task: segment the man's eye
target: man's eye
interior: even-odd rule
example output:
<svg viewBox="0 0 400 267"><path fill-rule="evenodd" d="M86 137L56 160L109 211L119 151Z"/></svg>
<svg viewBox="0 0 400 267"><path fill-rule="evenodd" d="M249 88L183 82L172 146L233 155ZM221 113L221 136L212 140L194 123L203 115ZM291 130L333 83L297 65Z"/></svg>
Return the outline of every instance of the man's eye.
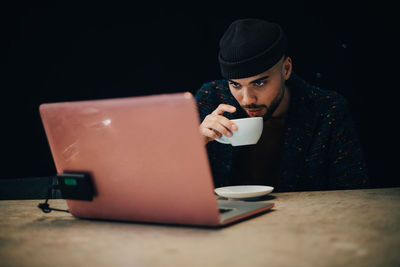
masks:
<svg viewBox="0 0 400 267"><path fill-rule="evenodd" d="M265 81L256 81L258 82L254 82L254 86L255 85L259 87L264 85L265 83Z"/></svg>
<svg viewBox="0 0 400 267"><path fill-rule="evenodd" d="M232 87L236 88L240 88L240 84L236 83L231 83L233 82L229 83L233 86Z"/></svg>

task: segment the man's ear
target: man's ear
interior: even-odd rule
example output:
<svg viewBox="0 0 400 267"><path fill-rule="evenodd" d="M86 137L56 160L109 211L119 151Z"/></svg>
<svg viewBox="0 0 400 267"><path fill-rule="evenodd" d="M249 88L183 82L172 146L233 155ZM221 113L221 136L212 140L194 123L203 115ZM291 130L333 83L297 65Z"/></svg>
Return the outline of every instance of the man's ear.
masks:
<svg viewBox="0 0 400 267"><path fill-rule="evenodd" d="M286 57L285 61L284 59L283 68L283 72L285 80L288 80L290 77L292 70L292 61L290 57Z"/></svg>

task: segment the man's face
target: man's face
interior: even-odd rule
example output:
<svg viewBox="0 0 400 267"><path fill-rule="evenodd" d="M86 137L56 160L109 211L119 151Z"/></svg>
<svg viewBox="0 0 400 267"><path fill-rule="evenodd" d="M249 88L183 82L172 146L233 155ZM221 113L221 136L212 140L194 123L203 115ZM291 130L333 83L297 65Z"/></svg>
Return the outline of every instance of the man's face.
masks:
<svg viewBox="0 0 400 267"><path fill-rule="evenodd" d="M232 94L241 106L247 113L251 117L263 117L266 119L272 116L280 104L284 96L284 93L286 89L285 82L290 76L292 66L290 57L286 57L281 59L278 63L266 71L260 74L251 77L239 79L232 79L228 80L230 90Z"/></svg>

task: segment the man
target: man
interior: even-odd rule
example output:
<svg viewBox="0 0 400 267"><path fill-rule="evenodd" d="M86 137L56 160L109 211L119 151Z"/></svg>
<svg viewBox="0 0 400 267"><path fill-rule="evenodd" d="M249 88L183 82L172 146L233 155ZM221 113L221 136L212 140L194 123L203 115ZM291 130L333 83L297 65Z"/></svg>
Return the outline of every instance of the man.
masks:
<svg viewBox="0 0 400 267"><path fill-rule="evenodd" d="M219 61L223 80L206 83L195 93L201 119L200 131L204 138L208 153L216 187L229 185L250 184L273 185L277 191L291 191L360 188L368 186L368 177L361 149L347 105L345 98L334 91L326 91L305 82L292 71L292 59L286 55L287 41L284 33L279 25L256 19L245 19L232 22L220 40ZM245 117L264 117L264 127L262 136L256 145L234 147L213 141L222 135L229 137L237 130L237 126L230 120Z"/></svg>

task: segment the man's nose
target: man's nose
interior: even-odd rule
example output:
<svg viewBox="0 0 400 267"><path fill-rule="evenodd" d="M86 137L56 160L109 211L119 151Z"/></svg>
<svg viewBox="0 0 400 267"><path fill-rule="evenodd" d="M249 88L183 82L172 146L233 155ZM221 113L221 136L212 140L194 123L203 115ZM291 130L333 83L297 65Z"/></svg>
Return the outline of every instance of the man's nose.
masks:
<svg viewBox="0 0 400 267"><path fill-rule="evenodd" d="M252 91L246 88L244 88L243 93L243 97L242 99L243 105L249 105L256 102L256 97Z"/></svg>

